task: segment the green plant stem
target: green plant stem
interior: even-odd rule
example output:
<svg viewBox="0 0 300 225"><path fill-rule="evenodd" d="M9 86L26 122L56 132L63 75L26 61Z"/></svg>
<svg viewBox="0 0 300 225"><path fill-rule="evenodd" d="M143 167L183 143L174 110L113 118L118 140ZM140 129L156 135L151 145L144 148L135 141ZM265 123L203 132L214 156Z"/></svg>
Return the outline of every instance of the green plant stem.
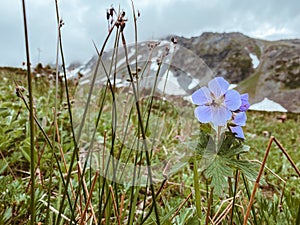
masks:
<svg viewBox="0 0 300 225"><path fill-rule="evenodd" d="M298 213L296 221L296 225L300 225L300 201L299 204Z"/></svg>
<svg viewBox="0 0 300 225"><path fill-rule="evenodd" d="M58 67L59 49L60 43L59 38L60 30L60 26L58 26L57 48L56 51L56 69L55 96L54 115L54 127L53 131L52 148L51 147L52 150L51 155L52 153L52 157L54 157L55 151L56 130L57 120L57 112L58 106L57 102L58 94L58 87L59 71ZM46 221L48 222L50 210L51 191L52 179L52 177L54 162L55 161L51 160L49 179L48 192L48 198L47 202L48 202L47 208Z"/></svg>
<svg viewBox="0 0 300 225"><path fill-rule="evenodd" d="M137 18L135 13L135 9L134 5L133 0L131 0L132 8L133 17L134 23L135 42L135 66L136 72L135 70L136 76L136 80L137 86L136 84L137 90L137 94L139 94L139 82L138 65L138 37L137 26L137 22L136 24ZM139 100L139 95L138 98Z"/></svg>
<svg viewBox="0 0 300 225"><path fill-rule="evenodd" d="M202 214L201 209L201 192L200 194L199 180L198 169L197 160L195 156L194 160L193 169L194 175L193 173L194 179L195 196L195 198L196 210L199 221L201 221Z"/></svg>
<svg viewBox="0 0 300 225"><path fill-rule="evenodd" d="M60 224L61 215L62 213L65 199L68 194L68 188L70 181L71 173L73 166L75 158L76 155L78 160L78 148L75 136L75 132L74 131L72 115L71 106L69 94L68 85L66 73L64 55L62 43L60 28L62 25L60 19L58 6L58 2L59 1L55 0L55 4L57 24L59 28L58 31L58 36L59 42L60 52L62 63L63 75L64 73L65 87L67 100L69 116L71 126L72 134L74 145L74 150L73 152L71 161L67 176L66 183L62 199L61 204L59 208L59 211L56 224ZM70 205L70 211L73 212L75 211L75 206L72 210L72 205Z"/></svg>
<svg viewBox="0 0 300 225"><path fill-rule="evenodd" d="M207 212L205 222L206 225L210 224L209 223L210 216L211 214L211 210L212 212L211 208L213 201L213 194L214 188L212 187L210 191L208 203Z"/></svg>
<svg viewBox="0 0 300 225"><path fill-rule="evenodd" d="M56 13L58 29L58 37L60 53L62 65L63 74L64 76L64 80L67 102L68 106L68 110L71 127L72 135L75 147L75 149L77 148L77 144L75 136L74 128L73 124L73 120L71 108L71 104L69 91L66 73L65 63L63 47L62 42L61 31L60 27L61 29L62 24L60 24L60 18L58 4L58 0L55 0ZM63 91L62 89L61 92Z"/></svg>
<svg viewBox="0 0 300 225"><path fill-rule="evenodd" d="M29 109L30 131L30 166L31 186L30 193L31 197L30 202L30 224L35 224L35 162L34 164L35 156L35 152L34 145L35 141L34 134L34 117L32 89L32 82L30 66L31 66L30 60L29 47L28 35L27 26L26 11L25 4L25 0L22 0L23 16L24 25L25 41L26 48L27 68L28 89L29 93Z"/></svg>
<svg viewBox="0 0 300 225"><path fill-rule="evenodd" d="M231 216L230 220L231 220L230 224L233 225L233 219L235 207L235 202L237 190L238 182L239 171L237 169L236 171L235 178L235 182L233 195L233 199L231 213L230 218ZM238 158L239 160L239 157ZM230 187L231 189L231 186Z"/></svg>
<svg viewBox="0 0 300 225"><path fill-rule="evenodd" d="M240 174L242 175L243 182L245 186L247 196L250 201L250 196L251 196L247 181L245 178L244 174ZM253 221L255 225L259 224L257 222L255 210L252 205L251 209L254 221Z"/></svg>

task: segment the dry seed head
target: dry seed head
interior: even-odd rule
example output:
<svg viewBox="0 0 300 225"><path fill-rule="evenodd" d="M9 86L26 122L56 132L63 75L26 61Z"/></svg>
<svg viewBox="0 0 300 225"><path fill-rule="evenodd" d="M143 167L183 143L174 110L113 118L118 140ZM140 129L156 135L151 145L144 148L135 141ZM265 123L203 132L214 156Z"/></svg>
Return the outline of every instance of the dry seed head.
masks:
<svg viewBox="0 0 300 225"><path fill-rule="evenodd" d="M167 46L165 48L165 56L167 56L169 54L170 48L171 47Z"/></svg>
<svg viewBox="0 0 300 225"><path fill-rule="evenodd" d="M160 65L162 61L161 57L159 57L156 59L157 65Z"/></svg>
<svg viewBox="0 0 300 225"><path fill-rule="evenodd" d="M21 97L21 94L19 93L25 93L23 92L27 91L25 87L21 86L17 85L19 86L16 86L15 91L17 96L20 97Z"/></svg>
<svg viewBox="0 0 300 225"><path fill-rule="evenodd" d="M158 46L160 43L160 41L158 41L154 42L156 41L152 41L147 43L149 44L147 45L149 50L151 50Z"/></svg>
<svg viewBox="0 0 300 225"><path fill-rule="evenodd" d="M122 11L118 17L116 24L117 27L119 28L119 27L121 28L121 32L123 32L124 29L126 24L124 23L126 23L128 19L126 18L125 17L125 11Z"/></svg>
<svg viewBox="0 0 300 225"><path fill-rule="evenodd" d="M124 29L126 24L124 23L126 22L122 22L121 25L121 31L122 33Z"/></svg>
<svg viewBox="0 0 300 225"><path fill-rule="evenodd" d="M115 10L112 6L109 10L109 13L112 18L113 16L113 15L115 11Z"/></svg>
<svg viewBox="0 0 300 225"><path fill-rule="evenodd" d="M106 15L107 20L109 20L110 16L110 13L108 9Z"/></svg>
<svg viewBox="0 0 300 225"><path fill-rule="evenodd" d="M171 37L171 41L173 44L177 44L177 39L173 37Z"/></svg>
<svg viewBox="0 0 300 225"><path fill-rule="evenodd" d="M60 18L59 26L61 27L65 24L63 20L61 19Z"/></svg>

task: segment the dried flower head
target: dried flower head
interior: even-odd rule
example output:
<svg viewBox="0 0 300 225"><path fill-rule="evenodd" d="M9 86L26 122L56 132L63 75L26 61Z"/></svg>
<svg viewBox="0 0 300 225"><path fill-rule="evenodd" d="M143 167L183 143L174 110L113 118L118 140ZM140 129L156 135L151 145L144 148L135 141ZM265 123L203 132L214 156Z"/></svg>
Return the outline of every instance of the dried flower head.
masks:
<svg viewBox="0 0 300 225"><path fill-rule="evenodd" d="M18 85L17 85L15 89L15 92L17 96L21 98L23 95L23 93L27 92L26 88L22 86Z"/></svg>
<svg viewBox="0 0 300 225"><path fill-rule="evenodd" d="M125 11L121 11L121 13L120 13L116 22L116 27L118 28L120 27L122 33L124 29L127 21L129 20L126 18L125 17L126 14Z"/></svg>
<svg viewBox="0 0 300 225"><path fill-rule="evenodd" d="M177 39L175 37L171 37L171 41L173 44L177 44Z"/></svg>

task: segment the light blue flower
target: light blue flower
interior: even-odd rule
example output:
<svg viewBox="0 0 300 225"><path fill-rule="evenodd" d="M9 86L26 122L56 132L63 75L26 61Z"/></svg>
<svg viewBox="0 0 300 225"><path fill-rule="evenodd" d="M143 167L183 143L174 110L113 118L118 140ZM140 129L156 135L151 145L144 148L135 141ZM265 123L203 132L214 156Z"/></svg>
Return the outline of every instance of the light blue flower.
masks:
<svg viewBox="0 0 300 225"><path fill-rule="evenodd" d="M208 83L208 87L203 87L196 91L192 95L192 102L197 105L199 105L195 110L195 115L198 120L202 123L207 123L211 122L217 126L224 126L232 117L232 112L238 110L242 103L242 99L240 94L235 90L228 90L229 84L224 78L220 77L216 77Z"/></svg>
<svg viewBox="0 0 300 225"><path fill-rule="evenodd" d="M245 139L245 137L243 131L242 126L245 126L247 118L245 112L241 112L237 113L234 113L233 116L232 125L229 126L232 133L238 138Z"/></svg>
<svg viewBox="0 0 300 225"><path fill-rule="evenodd" d="M250 106L249 102L248 101L249 95L247 94L242 94L241 97L241 105L239 109L239 110L243 112L247 111Z"/></svg>

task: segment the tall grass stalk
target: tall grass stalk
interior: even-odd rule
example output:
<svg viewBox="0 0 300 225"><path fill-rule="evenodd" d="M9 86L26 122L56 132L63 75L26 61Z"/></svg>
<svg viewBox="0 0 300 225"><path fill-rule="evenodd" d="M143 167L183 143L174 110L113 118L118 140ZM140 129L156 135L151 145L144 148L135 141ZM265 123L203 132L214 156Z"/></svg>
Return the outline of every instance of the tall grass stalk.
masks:
<svg viewBox="0 0 300 225"><path fill-rule="evenodd" d="M157 207L156 202L155 192L153 182L151 167L151 163L146 140L146 136L142 118L142 115L139 104L139 101L136 88L135 87L133 76L129 64L127 49L127 47L125 37L123 31L121 32L122 42L124 48L126 60L127 68L130 78L132 85L133 92L136 104L137 113L141 134L142 134L143 146L145 150L147 165L149 179L151 192L152 198L152 204L154 208L155 213L156 221L158 225L160 224L160 221Z"/></svg>
<svg viewBox="0 0 300 225"><path fill-rule="evenodd" d="M58 69L59 58L60 38L59 39L60 34L60 30L61 26L59 25L58 24L57 33L57 39L56 58L56 67L55 86L55 96L53 113L54 115L54 127L53 131L52 148L52 157L54 156L55 152L55 145L57 121L58 103L57 101L58 97L58 92L59 72L59 67ZM50 171L49 175L50 177L48 186L48 190L47 211L46 218L45 220L50 223L49 218L50 211L51 197L52 178L54 163L54 162L52 159L50 166Z"/></svg>
<svg viewBox="0 0 300 225"><path fill-rule="evenodd" d="M62 66L64 77L66 94L68 107L69 117L70 121L73 140L74 145L74 149L69 169L67 173L68 174L67 176L66 185L64 185L63 197L62 198L59 209L59 212L56 223L58 225L60 224L61 215L63 210L64 202L67 195L68 197L68 189L70 181L71 173L73 166L75 158L76 155L78 159L77 147L77 143L75 137L75 133L73 127L73 123L71 107L70 99L69 95L69 91L66 73L64 55L63 48L62 44L61 31L60 29L63 24L62 20L60 18L58 5L58 1L56 0L55 1L56 15L58 30L58 36L60 51ZM70 210L73 211L72 206L69 199Z"/></svg>
<svg viewBox="0 0 300 225"><path fill-rule="evenodd" d="M235 175L235 181L234 186L233 197L232 206L230 218L230 224L233 225L234 211L235 209L236 195L238 187L238 184L239 172L240 171L236 170ZM238 217L240 221L240 223L242 223L241 221L240 214L236 213L238 214ZM239 159L239 156L237 156L237 159ZM232 187L231 185L230 188Z"/></svg>
<svg viewBox="0 0 300 225"><path fill-rule="evenodd" d="M30 213L31 215L30 220L30 224L35 224L35 150L34 143L35 145L34 118L34 111L33 100L32 89L31 66L29 48L28 34L27 25L26 8L25 4L25 0L22 0L23 16L24 27L25 41L26 50L27 72L28 85L29 97L29 110L30 132L30 169L31 185L30 194L31 198L30 205Z"/></svg>

